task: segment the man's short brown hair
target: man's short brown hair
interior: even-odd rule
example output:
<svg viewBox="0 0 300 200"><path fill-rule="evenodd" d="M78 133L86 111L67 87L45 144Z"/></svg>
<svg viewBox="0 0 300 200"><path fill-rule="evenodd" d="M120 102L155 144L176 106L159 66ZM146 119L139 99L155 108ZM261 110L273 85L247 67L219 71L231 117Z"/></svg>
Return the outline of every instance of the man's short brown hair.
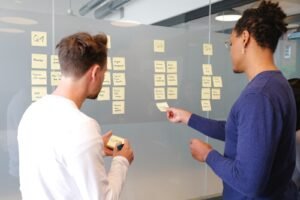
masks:
<svg viewBox="0 0 300 200"><path fill-rule="evenodd" d="M93 36L88 33L84 32L79 32L64 38L58 43L56 47L58 50L58 55L61 68L61 71L64 76L71 76L76 78L80 77L88 71L92 65L97 64L102 68L106 67L107 57L107 39L106 35L102 33L97 35Z"/></svg>

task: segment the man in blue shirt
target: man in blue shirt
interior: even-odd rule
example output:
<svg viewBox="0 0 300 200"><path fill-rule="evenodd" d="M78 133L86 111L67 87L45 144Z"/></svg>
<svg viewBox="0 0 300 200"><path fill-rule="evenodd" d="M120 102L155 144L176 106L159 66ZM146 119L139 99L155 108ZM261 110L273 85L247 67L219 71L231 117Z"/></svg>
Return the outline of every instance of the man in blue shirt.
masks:
<svg viewBox="0 0 300 200"><path fill-rule="evenodd" d="M250 81L232 107L226 122L208 119L178 108L168 108L166 117L173 123L184 123L210 137L225 141L224 155L220 154L208 144L198 139L192 139L190 145L191 154L196 160L207 163L218 176L222 179L224 187L223 200L243 200L247 199L264 200L293 200L297 198L296 188L291 179L295 165L295 144L296 110L293 93L287 81L275 65L273 56L279 39L287 30L284 20L286 16L277 3L263 1L258 8L246 10L235 26L230 38L231 54L234 73L245 73Z"/></svg>

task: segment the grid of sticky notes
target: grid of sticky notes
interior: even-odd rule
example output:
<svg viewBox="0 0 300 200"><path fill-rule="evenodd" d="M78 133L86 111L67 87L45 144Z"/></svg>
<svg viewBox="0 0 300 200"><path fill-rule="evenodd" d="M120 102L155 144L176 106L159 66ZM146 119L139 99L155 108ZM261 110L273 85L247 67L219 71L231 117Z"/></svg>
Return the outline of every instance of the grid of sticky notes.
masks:
<svg viewBox="0 0 300 200"><path fill-rule="evenodd" d="M31 54L31 93L32 101L35 101L41 98L47 94L47 64L48 60L47 55L40 52L41 51L43 51L43 48L47 47L47 32L33 31L31 33L31 45L34 50L37 52Z"/></svg>
<svg viewBox="0 0 300 200"><path fill-rule="evenodd" d="M177 100L178 98L178 64L176 60L154 60L154 99L159 102L156 103L156 104L159 110L163 112L168 107L167 100ZM154 40L153 44L154 48L153 49L155 53L164 53L165 51L165 41L163 40Z"/></svg>
<svg viewBox="0 0 300 200"><path fill-rule="evenodd" d="M210 111L212 110L211 101L214 100L220 100L221 98L221 89L223 86L222 77L220 76L214 76L213 74L212 65L210 64L202 64L203 75L202 78L201 99L201 105L202 111ZM203 55L208 56L212 56L213 54L213 48L212 44L207 43L203 43Z"/></svg>
<svg viewBox="0 0 300 200"><path fill-rule="evenodd" d="M107 60L107 70L105 74L105 78L104 79L102 88L97 98L97 100L102 101L108 101L112 100L112 114L117 115L121 114L125 114L125 97L126 75L126 61L125 57L108 57Z"/></svg>

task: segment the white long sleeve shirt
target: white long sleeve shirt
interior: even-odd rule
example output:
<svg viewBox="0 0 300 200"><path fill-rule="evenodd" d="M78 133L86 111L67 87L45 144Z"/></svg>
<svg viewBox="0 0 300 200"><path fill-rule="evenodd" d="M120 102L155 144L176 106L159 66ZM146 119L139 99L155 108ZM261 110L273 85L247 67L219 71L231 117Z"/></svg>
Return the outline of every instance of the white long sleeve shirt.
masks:
<svg viewBox="0 0 300 200"><path fill-rule="evenodd" d="M100 132L100 126L95 120L82 113L71 100L59 96L51 95L47 95L38 101L32 104L25 112L19 125L18 132L19 153L20 161L20 188L23 200L111 200L118 200L127 172L129 166L129 162L126 158L119 156L113 158L110 170L107 174L105 169L103 157L103 141Z"/></svg>

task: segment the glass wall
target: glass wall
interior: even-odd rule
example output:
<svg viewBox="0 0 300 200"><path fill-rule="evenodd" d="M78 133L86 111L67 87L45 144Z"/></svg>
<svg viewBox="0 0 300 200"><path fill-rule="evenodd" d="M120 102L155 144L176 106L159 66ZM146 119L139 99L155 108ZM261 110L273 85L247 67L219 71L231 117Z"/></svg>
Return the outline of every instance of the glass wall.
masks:
<svg viewBox="0 0 300 200"><path fill-rule="evenodd" d="M223 143L206 137L192 129L179 124L170 124L163 113L157 109L156 103L167 102L170 106L181 107L209 118L225 120L232 104L248 81L244 75L236 75L232 73L229 52L224 43L230 37L230 29L234 26L234 22L216 22L213 15L168 27L119 22L96 19L90 14L81 17L79 10L87 1L48 0L32 1L18 0L14 1L4 0L0 6L0 36L1 43L0 52L0 66L2 70L0 82L0 199L21 199L19 191L17 129L22 114L31 103L54 90L60 78L60 74L55 47L59 40L70 34L81 31L92 33L104 32L110 36L109 61L110 65L102 92L96 101L86 101L82 110L100 123L103 133L111 129L117 135L128 138L132 145L135 153L135 160L130 168L126 183L121 196L121 200L151 200L158 199L171 200L196 199L219 195L222 191L221 181L206 165L195 161L189 151L189 143L192 138L199 138L208 142L221 153L223 152ZM299 62L299 40L288 40L288 34L280 40L275 56L276 62L287 78L300 77ZM118 74L123 74L123 87L125 95L121 102L112 94L116 85L114 81ZM242 10L254 5L250 4L236 9ZM208 88L211 95L207 96L203 88ZM109 168L111 159L106 159L106 167ZM165 71L159 71L159 66L164 66ZM289 33L296 31L290 28Z"/></svg>

